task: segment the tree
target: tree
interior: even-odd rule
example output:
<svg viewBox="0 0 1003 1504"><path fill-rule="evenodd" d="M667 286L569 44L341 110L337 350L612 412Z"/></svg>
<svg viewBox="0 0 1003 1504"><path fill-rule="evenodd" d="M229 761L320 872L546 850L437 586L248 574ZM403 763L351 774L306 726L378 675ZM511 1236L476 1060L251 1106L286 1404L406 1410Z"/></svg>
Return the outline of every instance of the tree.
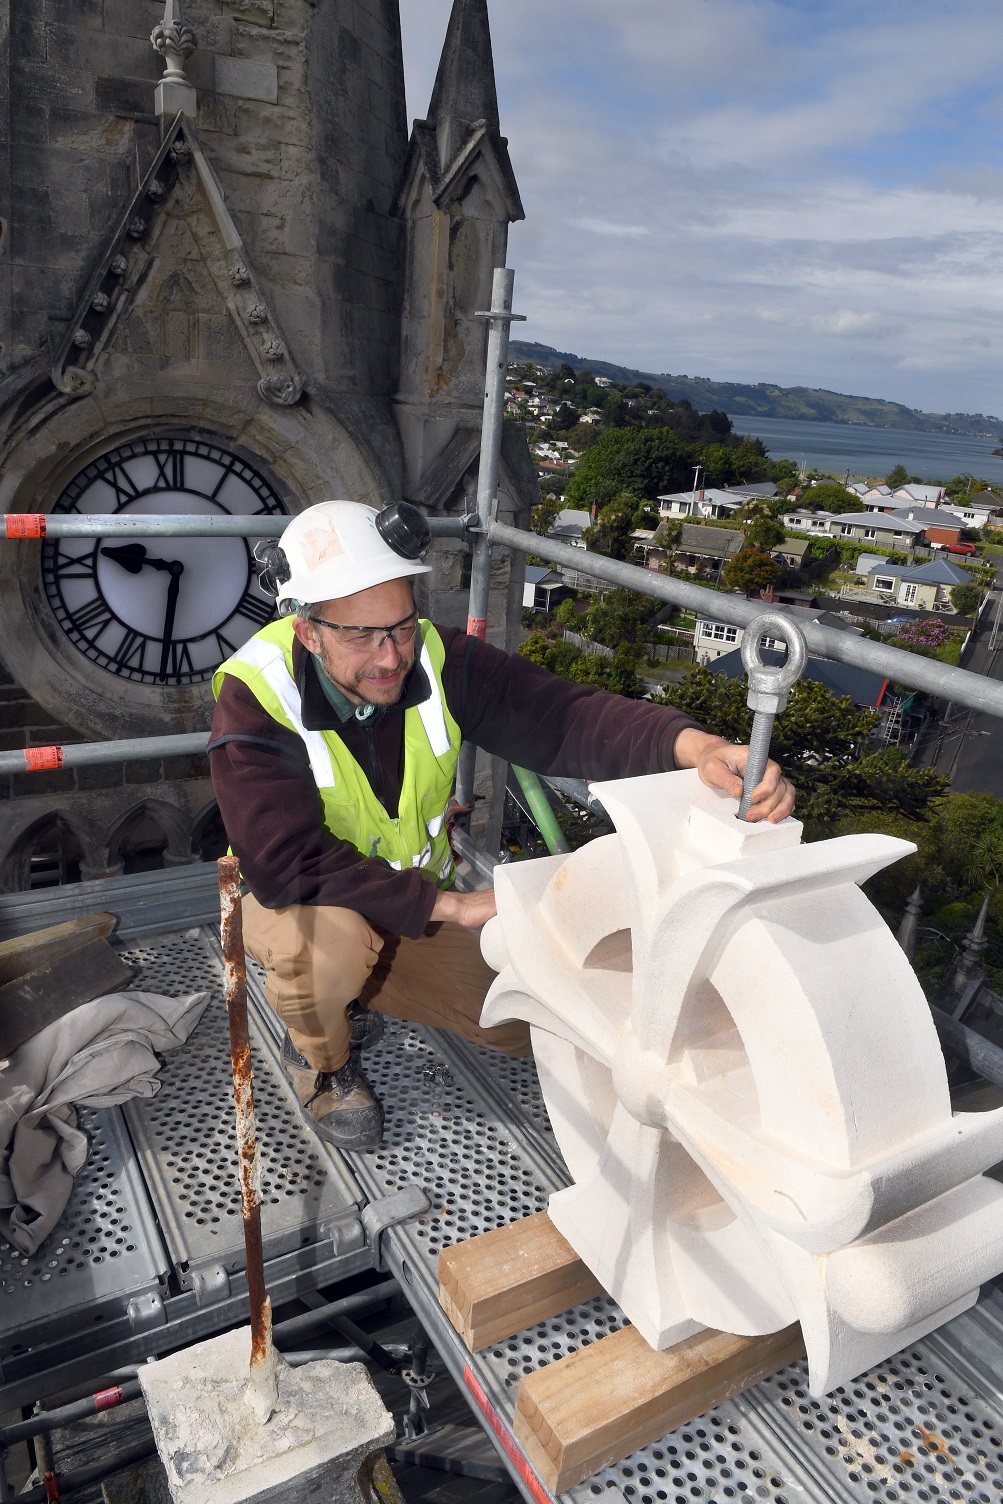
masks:
<svg viewBox="0 0 1003 1504"><path fill-rule="evenodd" d="M622 588L617 588L594 597L586 618L586 634L593 641L614 649L636 645L642 637L642 629L655 608L654 604L649 598Z"/></svg>
<svg viewBox="0 0 1003 1504"><path fill-rule="evenodd" d="M620 493L600 508L597 521L583 531L582 538L587 547L606 554L615 559L626 560L632 548L631 534L635 525L634 518L639 506L638 497L627 491Z"/></svg>
<svg viewBox="0 0 1003 1504"><path fill-rule="evenodd" d="M555 612L555 619L564 627L570 630L575 630L579 625L579 617L574 600L569 597L560 602Z"/></svg>
<svg viewBox="0 0 1003 1504"><path fill-rule="evenodd" d="M785 533L780 523L770 515L764 515L760 513L750 518L743 528L745 544L768 551L784 541Z"/></svg>
<svg viewBox="0 0 1003 1504"><path fill-rule="evenodd" d="M551 495L543 497L540 503L532 508L531 517L531 530L542 536L546 537L563 507L563 499L558 496Z"/></svg>
<svg viewBox="0 0 1003 1504"><path fill-rule="evenodd" d="M949 593L951 603L958 612L963 615L972 615L977 611L981 598L981 592L978 586L973 583L961 583L952 587Z"/></svg>
<svg viewBox="0 0 1003 1504"><path fill-rule="evenodd" d="M833 482L822 482L807 489L802 498L805 505L835 514L851 512L858 512L866 510L861 499L856 493L848 491L842 486Z"/></svg>
<svg viewBox="0 0 1003 1504"><path fill-rule="evenodd" d="M909 477L906 467L900 463L897 463L885 478L885 483L892 491L907 484Z"/></svg>
<svg viewBox="0 0 1003 1504"><path fill-rule="evenodd" d="M766 552L758 547L744 546L734 557L725 564L722 573L723 581L729 588L743 591L748 598L754 591L761 590L774 583L780 573L781 566Z"/></svg>
<svg viewBox="0 0 1003 1504"><path fill-rule="evenodd" d="M576 427L579 421L579 413L574 407L562 401L550 421L551 432L566 432Z"/></svg>
<svg viewBox="0 0 1003 1504"><path fill-rule="evenodd" d="M622 491L631 490L638 498L649 499L683 487L691 477L689 450L678 435L669 428L642 429L619 428L605 430L583 456L569 482L565 497L568 508L590 509L594 501L602 508Z"/></svg>
<svg viewBox="0 0 1003 1504"><path fill-rule="evenodd" d="M868 810L920 822L946 788L947 780L930 768L913 768L899 748L867 753L867 741L879 719L876 713L854 706L848 697L837 697L815 680L801 679L792 689L786 710L775 723L771 754L791 777L798 790L798 815L809 824L813 838L832 835L835 822ZM753 716L747 705L747 677L731 679L696 666L670 692L651 696L657 702L670 703L691 715L704 728L733 742L748 742Z"/></svg>

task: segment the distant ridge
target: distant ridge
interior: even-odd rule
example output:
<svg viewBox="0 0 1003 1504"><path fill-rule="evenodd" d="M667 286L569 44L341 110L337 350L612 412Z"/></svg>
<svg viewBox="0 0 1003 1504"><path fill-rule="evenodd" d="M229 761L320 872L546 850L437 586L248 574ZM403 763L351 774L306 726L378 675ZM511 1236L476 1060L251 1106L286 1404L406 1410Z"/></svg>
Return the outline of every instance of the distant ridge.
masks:
<svg viewBox="0 0 1003 1504"><path fill-rule="evenodd" d="M734 415L831 422L936 433L950 433L998 440L1003 439L1003 419L980 414L942 414L921 412L893 402L803 387L786 388L769 383L749 384L721 382L705 378L647 372L577 355L532 342L513 340L510 345L510 358L556 368L565 362L577 371L585 369L627 385L642 381L661 388L671 400L687 399L700 412L718 408Z"/></svg>

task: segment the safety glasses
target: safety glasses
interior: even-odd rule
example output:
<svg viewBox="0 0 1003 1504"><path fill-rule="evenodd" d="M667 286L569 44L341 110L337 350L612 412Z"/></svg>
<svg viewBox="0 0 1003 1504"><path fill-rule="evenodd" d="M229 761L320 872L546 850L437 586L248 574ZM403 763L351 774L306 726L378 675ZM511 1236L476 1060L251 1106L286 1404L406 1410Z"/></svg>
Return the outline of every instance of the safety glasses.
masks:
<svg viewBox="0 0 1003 1504"><path fill-rule="evenodd" d="M357 626L333 623L320 618L310 617L312 623L343 634L342 639L345 645L356 651L378 651L388 640L392 640L397 648L413 641L417 631L418 615L416 610L392 626L376 627Z"/></svg>

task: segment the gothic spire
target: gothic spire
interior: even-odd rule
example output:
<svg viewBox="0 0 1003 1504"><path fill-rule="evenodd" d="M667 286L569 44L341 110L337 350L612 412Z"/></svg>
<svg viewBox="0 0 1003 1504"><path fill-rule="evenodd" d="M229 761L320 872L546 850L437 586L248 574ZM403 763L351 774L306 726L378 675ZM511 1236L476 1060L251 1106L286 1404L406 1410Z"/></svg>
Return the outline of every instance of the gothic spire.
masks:
<svg viewBox="0 0 1003 1504"><path fill-rule="evenodd" d="M427 117L427 124L436 131L443 166L448 165L475 122L483 121L489 132L498 133L499 118L487 0L454 0Z"/></svg>

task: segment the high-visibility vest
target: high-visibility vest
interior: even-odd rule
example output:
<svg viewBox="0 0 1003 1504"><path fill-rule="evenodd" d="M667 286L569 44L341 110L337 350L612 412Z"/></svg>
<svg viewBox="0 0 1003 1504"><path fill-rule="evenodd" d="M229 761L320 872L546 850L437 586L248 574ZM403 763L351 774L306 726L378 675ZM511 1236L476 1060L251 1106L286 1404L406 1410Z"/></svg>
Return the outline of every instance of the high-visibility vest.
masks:
<svg viewBox="0 0 1003 1504"><path fill-rule="evenodd" d="M264 627L219 667L212 681L217 698L225 675L230 674L244 682L270 717L302 738L323 806L325 826L333 835L355 847L363 856L384 858L395 870L419 869L423 877L441 886L452 880L454 866L445 824L461 739L460 731L447 706L441 676L446 651L438 633L428 620L419 621L421 642L417 658L430 682L431 695L424 703L404 710L404 773L397 817L392 819L375 794L363 770L335 730L309 730L303 725L301 701L293 669L293 617L285 617Z"/></svg>

